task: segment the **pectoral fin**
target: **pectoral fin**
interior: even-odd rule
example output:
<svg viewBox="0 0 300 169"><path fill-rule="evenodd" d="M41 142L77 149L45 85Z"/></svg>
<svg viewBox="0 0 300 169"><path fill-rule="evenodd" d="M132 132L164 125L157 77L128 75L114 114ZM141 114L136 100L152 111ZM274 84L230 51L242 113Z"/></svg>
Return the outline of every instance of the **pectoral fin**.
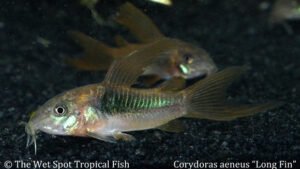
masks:
<svg viewBox="0 0 300 169"><path fill-rule="evenodd" d="M165 124L158 127L156 128L161 130L164 131L178 133L184 131L184 126L181 122L180 120L173 120Z"/></svg>
<svg viewBox="0 0 300 169"><path fill-rule="evenodd" d="M186 83L185 79L184 79L180 77L173 77L173 78L163 83L159 88L161 91L177 91L181 90L185 87Z"/></svg>
<svg viewBox="0 0 300 169"><path fill-rule="evenodd" d="M87 132L87 136L97 139L103 141L112 143L116 143L117 142L115 138L111 135L102 135L97 133L91 132Z"/></svg>
<svg viewBox="0 0 300 169"><path fill-rule="evenodd" d="M140 77L139 76L138 81L141 85L142 84L143 87L149 88L153 87L161 80L163 80L157 75L144 75Z"/></svg>
<svg viewBox="0 0 300 169"><path fill-rule="evenodd" d="M111 134L106 134L108 135L101 134L94 132L87 132L87 136L103 141L112 143L116 143L118 141L126 141L126 142L130 141L134 141L136 139L133 136L125 133L119 132L115 132Z"/></svg>
<svg viewBox="0 0 300 169"><path fill-rule="evenodd" d="M133 136L125 133L119 132L117 132L113 134L113 136L116 140L120 140L128 142L130 141L134 141L135 139Z"/></svg>

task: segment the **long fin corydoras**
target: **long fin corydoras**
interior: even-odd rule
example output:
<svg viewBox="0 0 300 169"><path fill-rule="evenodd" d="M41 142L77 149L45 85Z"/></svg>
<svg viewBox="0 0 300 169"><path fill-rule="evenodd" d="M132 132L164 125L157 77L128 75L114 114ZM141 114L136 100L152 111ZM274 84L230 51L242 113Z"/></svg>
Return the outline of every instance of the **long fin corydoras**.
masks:
<svg viewBox="0 0 300 169"><path fill-rule="evenodd" d="M69 35L84 49L85 53L83 57L75 58L67 58L66 61L71 65L81 70L100 71L106 71L114 59L119 59L126 56L134 51L141 50L148 44L160 39L166 38L148 16L147 16L140 10L130 3L126 3L121 6L118 14L116 18L116 21L127 28L133 36L137 39L138 43L130 43L120 35L116 35L115 39L117 47L113 47L105 44L77 31L69 31ZM189 79L201 76L207 76L217 71L217 67L206 51L191 44L175 39L170 38L168 39L173 40L180 44L177 49L165 50L165 52L157 62L148 66L147 71L145 71L143 75L151 75L148 77L156 77L145 82L157 83L157 79L167 80L175 77L181 77L185 79ZM142 55L140 59L144 59Z"/></svg>
<svg viewBox="0 0 300 169"><path fill-rule="evenodd" d="M243 67L233 67L225 69L197 82L186 89L180 90L180 86L175 86L168 84L160 88L148 89L139 89L131 87L142 73L146 67L158 59L158 54L174 47L179 44L164 38L150 44L141 50L132 53L126 57L114 61L108 71L104 80L100 83L88 85L69 90L58 95L49 100L37 109L26 125L26 131L36 146L36 135L37 131L41 131L55 135L63 135L87 137L91 137L108 142L127 141L132 141L136 139L126 132L158 128L165 131L178 132L183 130L183 125L177 120L183 117L191 118L217 120L231 120L242 117L248 116L274 108L282 104L277 102L254 105L235 105L229 104L226 100L226 88L245 71ZM143 60L139 58L145 56Z"/></svg>

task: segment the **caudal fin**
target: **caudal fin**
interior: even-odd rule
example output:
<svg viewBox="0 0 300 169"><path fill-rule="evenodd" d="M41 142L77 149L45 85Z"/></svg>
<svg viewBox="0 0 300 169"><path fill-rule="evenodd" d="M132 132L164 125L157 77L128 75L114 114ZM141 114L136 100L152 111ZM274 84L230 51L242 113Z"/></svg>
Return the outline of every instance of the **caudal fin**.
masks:
<svg viewBox="0 0 300 169"><path fill-rule="evenodd" d="M282 102L272 102L260 104L240 105L236 105L226 102L226 90L233 81L240 77L245 71L245 67L232 67L211 75L204 79L189 87L183 91L186 95L187 103L187 115L184 117L193 118L205 119L216 120L232 120L238 118L252 115L256 113L265 111L282 105Z"/></svg>

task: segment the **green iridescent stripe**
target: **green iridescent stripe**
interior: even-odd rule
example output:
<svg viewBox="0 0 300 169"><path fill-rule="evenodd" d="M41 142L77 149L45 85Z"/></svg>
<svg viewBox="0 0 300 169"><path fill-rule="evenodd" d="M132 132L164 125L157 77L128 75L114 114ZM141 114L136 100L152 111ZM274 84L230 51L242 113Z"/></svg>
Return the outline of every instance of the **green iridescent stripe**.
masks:
<svg viewBox="0 0 300 169"><path fill-rule="evenodd" d="M159 94L151 93L139 90L135 90L123 88L107 88L100 102L101 107L100 105L101 112L106 112L104 113L112 114L124 112L131 112L133 113L141 110L145 110L154 108L158 108L171 105L175 103L176 99L174 97L166 96Z"/></svg>

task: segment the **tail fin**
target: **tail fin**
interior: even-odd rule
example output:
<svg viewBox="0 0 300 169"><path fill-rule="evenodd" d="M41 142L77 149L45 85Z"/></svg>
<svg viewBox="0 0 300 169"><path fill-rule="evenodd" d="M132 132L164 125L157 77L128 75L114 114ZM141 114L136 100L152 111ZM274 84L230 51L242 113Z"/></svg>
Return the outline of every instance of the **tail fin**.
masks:
<svg viewBox="0 0 300 169"><path fill-rule="evenodd" d="M103 43L92 38L80 32L76 31L69 31L68 33L73 40L80 46L84 49L85 53L84 57L72 59L74 58L67 58L66 61L68 63L79 69L84 70L95 70L93 71L102 70L107 70L110 65L114 59L113 51L114 49L108 46Z"/></svg>
<svg viewBox="0 0 300 169"><path fill-rule="evenodd" d="M280 106L283 103L277 102L273 102L261 104L253 105L236 105L230 104L226 102L226 90L232 82L240 76L245 71L245 67L232 67L211 75L188 88L183 91L186 96L187 102L187 114L185 117L191 118L195 118L225 121L228 120L232 120L236 118L248 116Z"/></svg>

